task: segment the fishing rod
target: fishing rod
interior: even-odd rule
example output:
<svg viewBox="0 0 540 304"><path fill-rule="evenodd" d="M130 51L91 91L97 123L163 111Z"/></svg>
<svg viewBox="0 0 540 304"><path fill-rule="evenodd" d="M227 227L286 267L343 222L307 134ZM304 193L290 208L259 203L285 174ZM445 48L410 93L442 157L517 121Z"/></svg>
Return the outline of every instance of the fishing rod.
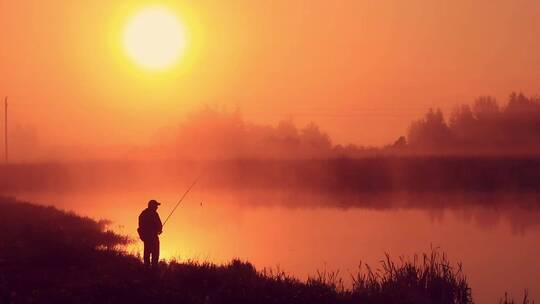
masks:
<svg viewBox="0 0 540 304"><path fill-rule="evenodd" d="M184 193L180 199L167 217L164 222L162 226L163 228L167 222L177 208L186 196L190 191L197 183L201 176L198 176L194 181Z"/></svg>

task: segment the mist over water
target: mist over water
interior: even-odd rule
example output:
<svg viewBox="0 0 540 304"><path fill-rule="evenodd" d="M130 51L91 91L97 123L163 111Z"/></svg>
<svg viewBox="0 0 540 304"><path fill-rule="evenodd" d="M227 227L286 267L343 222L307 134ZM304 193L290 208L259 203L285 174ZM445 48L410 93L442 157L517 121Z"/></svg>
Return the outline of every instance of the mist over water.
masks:
<svg viewBox="0 0 540 304"><path fill-rule="evenodd" d="M533 298L540 293L540 266L534 258L540 254L539 200L534 194L500 193L432 193L428 194L382 193L369 195L329 194L280 188L269 189L208 190L202 182L189 195L166 225L161 239L162 257L167 258L205 260L224 263L235 257L251 261L259 268L279 268L304 279L320 270L339 270L346 283L350 283L350 273L354 273L361 261L376 267L385 252L395 256L410 256L438 247L447 253L453 263L461 262L473 288L474 299L479 303L494 302L506 291L518 298L526 287ZM184 190L185 182L178 190L153 188L134 190L69 191L61 194L49 191L16 193L19 198L58 207L95 218L111 220L113 229L136 238L137 217L151 197L163 202L158 212L164 220ZM141 252L141 242L135 242L128 250Z"/></svg>

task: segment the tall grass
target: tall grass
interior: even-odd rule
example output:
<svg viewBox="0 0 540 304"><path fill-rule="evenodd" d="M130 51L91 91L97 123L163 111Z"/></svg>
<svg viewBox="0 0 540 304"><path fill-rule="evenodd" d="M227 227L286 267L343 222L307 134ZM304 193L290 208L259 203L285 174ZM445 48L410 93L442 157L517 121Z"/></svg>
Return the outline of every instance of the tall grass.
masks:
<svg viewBox="0 0 540 304"><path fill-rule="evenodd" d="M499 304L517 304L511 297L510 298L506 292L503 298L499 301ZM530 300L528 290L526 289L525 288L523 298L521 302L523 304L534 304L535 302Z"/></svg>
<svg viewBox="0 0 540 304"><path fill-rule="evenodd" d="M391 259L390 255L386 254L385 259L381 261L381 268L375 271L367 264L361 265L356 275L352 275L353 283L352 293L354 297L366 302L377 303L432 303L451 304L472 303L471 289L462 270L462 265L452 266L444 253L440 253L437 249L432 249L431 253L422 255L421 260L416 254L411 260L401 257L397 263Z"/></svg>

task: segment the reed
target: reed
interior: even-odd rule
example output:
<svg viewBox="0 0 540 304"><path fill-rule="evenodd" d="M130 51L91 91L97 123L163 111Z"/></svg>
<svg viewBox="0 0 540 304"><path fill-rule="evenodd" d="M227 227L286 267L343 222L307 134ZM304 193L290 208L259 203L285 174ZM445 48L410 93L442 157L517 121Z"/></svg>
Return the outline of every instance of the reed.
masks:
<svg viewBox="0 0 540 304"><path fill-rule="evenodd" d="M499 302L499 304L518 304L510 297L509 297L508 293L505 292L504 298L502 298ZM525 288L523 298L521 302L523 304L534 304L535 302L530 300L528 290L526 289Z"/></svg>
<svg viewBox="0 0 540 304"><path fill-rule="evenodd" d="M398 262L394 261L387 253L381 263L381 268L374 271L368 264L360 265L357 273L352 276L353 283L352 292L354 298L367 302L378 303L405 303L407 299L414 299L416 303L450 303L455 304L472 303L471 289L464 274L460 262L455 266L451 265L444 253L432 248L431 252L420 257L416 255L411 259L400 257Z"/></svg>

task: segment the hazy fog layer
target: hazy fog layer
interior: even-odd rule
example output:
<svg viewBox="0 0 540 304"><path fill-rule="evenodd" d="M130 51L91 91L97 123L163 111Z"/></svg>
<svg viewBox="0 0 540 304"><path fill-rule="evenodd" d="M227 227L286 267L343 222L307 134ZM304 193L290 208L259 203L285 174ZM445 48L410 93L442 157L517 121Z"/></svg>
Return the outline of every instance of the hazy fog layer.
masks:
<svg viewBox="0 0 540 304"><path fill-rule="evenodd" d="M410 126L402 131L402 135L382 146L373 147L360 144L340 144L317 124L312 122L302 126L291 119L280 120L275 126L247 120L240 111L219 110L209 107L191 113L176 123L155 133L149 143L141 137L131 145L122 145L120 140L114 145L93 146L89 144L76 147L68 145L54 148L45 148L33 131L17 127L8 130L11 162L18 163L76 161L119 161L123 162L136 161L152 162L161 161L186 161L247 159L293 159L360 158L386 156L437 155L460 156L532 156L540 154L540 145L537 139L540 135L540 98L533 96L526 96L521 93L511 93L507 102L501 103L491 96L480 96L471 103L458 106L448 113L444 113L439 109L429 109L423 118L411 122Z"/></svg>

